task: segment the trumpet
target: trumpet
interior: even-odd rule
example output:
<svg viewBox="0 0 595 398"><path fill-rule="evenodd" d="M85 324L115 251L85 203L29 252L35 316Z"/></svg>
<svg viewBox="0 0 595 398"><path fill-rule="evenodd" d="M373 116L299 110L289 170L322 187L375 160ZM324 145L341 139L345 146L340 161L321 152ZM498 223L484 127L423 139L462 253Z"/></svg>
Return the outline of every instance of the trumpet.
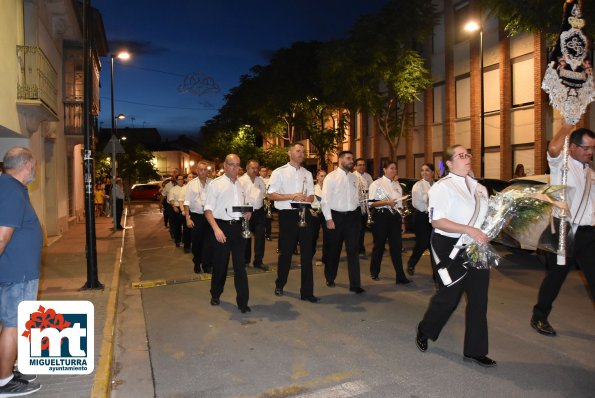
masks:
<svg viewBox="0 0 595 398"><path fill-rule="evenodd" d="M308 226L308 225L305 218L306 216L306 208L307 207L303 206L299 208L299 217L298 226L302 228L304 228ZM302 192L305 196L307 194L306 181L306 177L304 177L303 182L302 188Z"/></svg>
<svg viewBox="0 0 595 398"><path fill-rule="evenodd" d="M272 213L272 202L268 197L268 185L265 192L265 196L263 200L263 206L265 210L265 216L268 220L273 218Z"/></svg>

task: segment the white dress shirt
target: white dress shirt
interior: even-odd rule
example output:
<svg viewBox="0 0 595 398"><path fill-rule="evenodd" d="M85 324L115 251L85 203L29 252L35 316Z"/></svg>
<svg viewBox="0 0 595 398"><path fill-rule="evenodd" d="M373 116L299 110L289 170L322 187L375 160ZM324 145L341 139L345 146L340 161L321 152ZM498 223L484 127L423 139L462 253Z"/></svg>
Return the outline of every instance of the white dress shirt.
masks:
<svg viewBox="0 0 595 398"><path fill-rule="evenodd" d="M358 182L358 186L360 183L361 185L360 189L367 191L372 182L373 182L371 178L368 174L364 172L364 174L360 174L357 170L352 173L357 177ZM370 178L369 180L364 176L366 175Z"/></svg>
<svg viewBox="0 0 595 398"><path fill-rule="evenodd" d="M307 196L314 195L314 186L312 173L303 167L296 168L289 163L287 163L273 171L269 182L269 193L288 194L302 193L305 189L305 195ZM292 209L290 200L285 200L283 201L274 201L274 206L279 210L285 210Z"/></svg>
<svg viewBox="0 0 595 398"><path fill-rule="evenodd" d="M170 180L162 187L161 192L162 196L166 197L167 198L169 192L176 184Z"/></svg>
<svg viewBox="0 0 595 398"><path fill-rule="evenodd" d="M210 178L206 178L204 186L198 177L189 182L186 186L185 194L184 199L184 205L189 206L190 212L200 214L204 214L204 205L206 197L206 189L208 185L212 180Z"/></svg>
<svg viewBox="0 0 595 398"><path fill-rule="evenodd" d="M247 172L240 177L238 179L242 185L244 190L246 193L246 202L253 206L253 210L260 210L263 206L263 202L266 191L265 183L260 176L256 176L253 182Z"/></svg>
<svg viewBox="0 0 595 398"><path fill-rule="evenodd" d="M432 184L424 179L420 179L422 180L417 181L412 188L412 204L414 208L421 212L428 212L428 192L433 184Z"/></svg>
<svg viewBox="0 0 595 398"><path fill-rule="evenodd" d="M232 206L237 206L244 205L244 200L245 196L242 185L237 178L235 183L225 174L217 178L207 185L206 194L206 198L204 207L204 211L211 210L215 219L225 220L240 219L244 214L232 211Z"/></svg>
<svg viewBox="0 0 595 398"><path fill-rule="evenodd" d="M445 219L461 224L466 225L470 222L475 211L475 205L476 197L480 197L480 209L476 220L473 226L479 228L482 224L485 218L487 212L488 196L486 188L469 176L465 177L457 175L451 172L445 177L434 183L428 193L429 197L430 221L434 220ZM449 237L457 238L462 234L448 232L435 228L434 231L439 234Z"/></svg>
<svg viewBox="0 0 595 398"><path fill-rule="evenodd" d="M169 190L167 195L167 199L168 203L174 202L173 206L179 207L181 204L183 205L184 198L183 193L183 187L176 184L176 185Z"/></svg>
<svg viewBox="0 0 595 398"><path fill-rule="evenodd" d="M322 197L322 187L317 182L314 187L314 193L315 197L314 200L311 205L313 209L320 209L320 200Z"/></svg>
<svg viewBox="0 0 595 398"><path fill-rule="evenodd" d="M384 200L391 199L399 199L396 203L396 207L402 210L402 201L400 200L402 197L402 189L398 181L393 181L386 177L387 176L383 176L378 179L372 182L370 186L368 195L369 199ZM387 209L392 206L379 206L375 209L380 209L385 208Z"/></svg>
<svg viewBox="0 0 595 398"><path fill-rule="evenodd" d="M595 185L595 174L589 165L583 166L583 164L570 156L569 155L568 163L567 186L565 199L570 208L570 216L566 219L570 221L574 230L580 225L595 225ZM553 159L548 153L547 158L550 169L550 185L561 185L561 178L563 162L563 151L559 156ZM581 214L577 214L584 191L586 182L587 173L591 173L590 181L591 185L589 196L587 198L586 208L583 204L584 212L581 208ZM555 215L558 216L559 212L557 208L554 208Z"/></svg>
<svg viewBox="0 0 595 398"><path fill-rule="evenodd" d="M352 211L359 208L359 190L357 178L353 173L337 168L326 176L323 186L321 204L322 211L326 220L332 220L332 215L331 210L342 212Z"/></svg>

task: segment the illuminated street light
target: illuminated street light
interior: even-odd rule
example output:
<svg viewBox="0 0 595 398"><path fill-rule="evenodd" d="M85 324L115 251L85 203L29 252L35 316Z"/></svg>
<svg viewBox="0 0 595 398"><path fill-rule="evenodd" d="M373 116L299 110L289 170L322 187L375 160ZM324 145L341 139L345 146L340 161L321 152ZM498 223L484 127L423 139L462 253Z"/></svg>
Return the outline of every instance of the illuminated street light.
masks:
<svg viewBox="0 0 595 398"><path fill-rule="evenodd" d="M125 118L124 114L119 114L116 118L114 111L114 59L117 58L121 60L126 60L130 59L130 53L123 51L116 54L110 54L111 67L110 74L111 104L111 118L112 152L112 180L111 178L112 188L115 183L116 175L116 150L115 146L116 126L116 120ZM112 218L114 225L114 231L117 227L116 212L116 202L115 195L111 195L112 203Z"/></svg>

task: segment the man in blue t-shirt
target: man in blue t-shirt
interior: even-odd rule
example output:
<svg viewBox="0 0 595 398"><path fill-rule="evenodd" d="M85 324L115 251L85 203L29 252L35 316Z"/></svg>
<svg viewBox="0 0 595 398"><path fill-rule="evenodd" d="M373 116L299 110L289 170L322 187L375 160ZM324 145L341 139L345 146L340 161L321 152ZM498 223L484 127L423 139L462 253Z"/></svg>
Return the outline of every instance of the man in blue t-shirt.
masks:
<svg viewBox="0 0 595 398"><path fill-rule="evenodd" d="M23 147L13 147L6 152L3 160L5 173L0 176L0 375L0 396L18 396L33 393L42 387L30 376L25 376L13 370L17 354L17 340L18 306L21 301L37 299L42 243L42 232L37 216L30 202L26 185L34 181L36 163L30 150Z"/></svg>

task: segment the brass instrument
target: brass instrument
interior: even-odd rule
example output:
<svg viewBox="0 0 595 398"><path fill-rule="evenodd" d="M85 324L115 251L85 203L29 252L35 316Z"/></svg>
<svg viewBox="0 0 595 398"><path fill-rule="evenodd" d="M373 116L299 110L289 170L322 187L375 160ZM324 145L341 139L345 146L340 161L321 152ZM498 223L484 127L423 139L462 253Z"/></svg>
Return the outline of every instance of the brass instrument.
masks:
<svg viewBox="0 0 595 398"><path fill-rule="evenodd" d="M263 200L263 204L265 211L265 216L268 220L273 218L272 213L272 202L268 197L268 187L267 185L265 192L265 196Z"/></svg>
<svg viewBox="0 0 595 398"><path fill-rule="evenodd" d="M400 199L394 199L390 197L390 196L384 189L380 184L376 191L376 195L379 196L379 200L384 201L401 201L403 207L402 209L397 206L397 203L391 206L388 206L388 209L391 214L399 214L401 217L403 219L411 214L411 210L407 204L408 201L411 201L411 195L402 196Z"/></svg>
<svg viewBox="0 0 595 398"><path fill-rule="evenodd" d="M304 228L308 226L308 225L305 218L306 216L306 208L307 207L303 206L299 208L299 217L298 226L302 228ZM304 176L302 188L302 193L303 195L307 195L306 179Z"/></svg>
<svg viewBox="0 0 595 398"><path fill-rule="evenodd" d="M246 218L244 214L242 214L242 234L241 232L242 237L246 239L250 239L253 235L249 228L249 222ZM246 199L244 191L242 194L243 198L243 206L247 206Z"/></svg>
<svg viewBox="0 0 595 398"><path fill-rule="evenodd" d="M368 190L364 186L361 179L362 178L358 178L359 192L359 198L360 206L362 213L367 215L366 227L370 228L374 222L372 219L371 210L369 205L368 194Z"/></svg>

